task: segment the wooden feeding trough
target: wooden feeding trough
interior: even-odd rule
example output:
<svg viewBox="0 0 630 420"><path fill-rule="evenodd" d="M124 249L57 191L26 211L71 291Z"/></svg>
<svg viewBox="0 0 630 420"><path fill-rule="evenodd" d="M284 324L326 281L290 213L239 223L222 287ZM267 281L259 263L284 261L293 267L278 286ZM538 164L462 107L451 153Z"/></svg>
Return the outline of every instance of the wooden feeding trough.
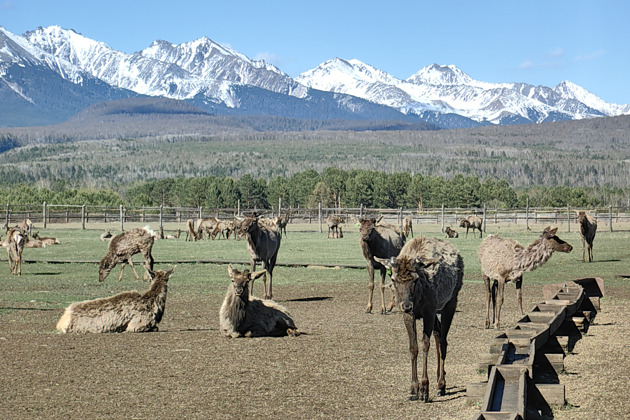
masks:
<svg viewBox="0 0 630 420"><path fill-rule="evenodd" d="M472 402L483 399L481 410L474 420L495 419L518 419L537 418L551 412L551 406L562 406L565 402L564 385L559 383L558 374L564 370L563 360L566 350L571 351L575 343L588 328L590 322L600 308L600 298L604 293L603 279L598 278L587 278L556 284L546 285L543 290L544 301L535 305L530 312L518 321L516 327L496 337L491 344L489 353L482 355L478 368L488 372L488 382L469 384L466 397Z"/></svg>

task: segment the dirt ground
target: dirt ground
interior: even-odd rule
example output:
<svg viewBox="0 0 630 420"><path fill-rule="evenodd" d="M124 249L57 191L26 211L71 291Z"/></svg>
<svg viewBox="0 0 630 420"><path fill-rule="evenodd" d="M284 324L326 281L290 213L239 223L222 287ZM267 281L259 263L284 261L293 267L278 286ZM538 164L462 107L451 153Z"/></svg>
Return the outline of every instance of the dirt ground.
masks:
<svg viewBox="0 0 630 420"><path fill-rule="evenodd" d="M480 381L485 377L476 370L478 355L488 351L490 341L498 332L484 329L484 301L481 283L465 283L449 339L447 362L447 395L437 398L435 387L435 355L433 342L430 355L431 402L409 401L410 371L407 336L399 312L386 315L364 313L367 296L367 284L356 281L341 285L280 286L274 289L276 299L289 309L303 334L299 337L226 339L218 330L218 312L224 293L196 295L177 292L174 285L169 291L165 316L158 332L142 334L62 335L53 330L62 310L16 310L0 317L0 419L54 418L305 418L472 419L480 406L466 403L467 384ZM566 386L567 406L556 410L554 417L560 419L624 418L630 411L630 402L626 395L630 374L628 289L608 289L595 324L565 359L566 373L559 378ZM507 287L502 319L507 328L517 320L514 287ZM541 287L524 285L525 308L542 299Z"/></svg>

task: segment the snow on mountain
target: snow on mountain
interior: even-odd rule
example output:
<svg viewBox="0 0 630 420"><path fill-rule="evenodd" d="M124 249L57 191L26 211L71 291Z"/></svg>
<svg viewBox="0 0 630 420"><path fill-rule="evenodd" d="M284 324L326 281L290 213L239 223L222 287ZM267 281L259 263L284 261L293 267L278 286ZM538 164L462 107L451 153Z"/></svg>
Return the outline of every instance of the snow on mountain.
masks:
<svg viewBox="0 0 630 420"><path fill-rule="evenodd" d="M564 82L553 88L517 83L489 83L475 80L455 66L429 65L405 80L398 79L357 60L343 60L338 58L323 63L316 68L303 73L296 80L305 85L317 89L348 93L381 104L394 107L405 113L414 113L420 115L426 112L454 113L480 122L485 121L497 124L519 122L541 122L566 119L575 119L626 114L630 112L630 106L609 104L575 84Z"/></svg>

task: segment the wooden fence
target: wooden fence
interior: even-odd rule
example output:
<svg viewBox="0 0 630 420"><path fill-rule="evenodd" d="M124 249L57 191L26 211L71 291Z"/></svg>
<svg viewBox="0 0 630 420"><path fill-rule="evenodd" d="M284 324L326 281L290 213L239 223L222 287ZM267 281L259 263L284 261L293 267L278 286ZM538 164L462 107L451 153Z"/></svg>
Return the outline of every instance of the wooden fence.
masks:
<svg viewBox="0 0 630 420"><path fill-rule="evenodd" d="M577 228L575 210L569 206L561 208L534 208L506 209L476 208L428 208L420 211L416 209L353 208L308 208L283 208L280 202L278 208L268 210L235 208L171 207L130 207L124 206L114 207L79 205L43 204L6 204L5 220L6 226L12 226L27 218L46 229L49 224L60 224L79 223L84 230L89 225L96 225L106 223L119 223L122 231L126 223L157 223L160 228L166 223L184 223L189 219L197 219L205 217L216 217L220 219L231 219L236 216L255 212L269 217L289 214L292 223L317 223L321 232L328 216L334 214L344 217L348 223L363 217L376 217L381 215L389 222L401 225L404 218L411 217L413 224L439 224L442 231L448 226L458 227L462 218L472 214L478 214L484 221L484 232L487 224L506 224L522 226L530 230L530 225L537 224L553 225L566 227L570 231ZM611 207L587 210L600 221L607 225L612 233L614 224L630 222L630 209L626 207Z"/></svg>

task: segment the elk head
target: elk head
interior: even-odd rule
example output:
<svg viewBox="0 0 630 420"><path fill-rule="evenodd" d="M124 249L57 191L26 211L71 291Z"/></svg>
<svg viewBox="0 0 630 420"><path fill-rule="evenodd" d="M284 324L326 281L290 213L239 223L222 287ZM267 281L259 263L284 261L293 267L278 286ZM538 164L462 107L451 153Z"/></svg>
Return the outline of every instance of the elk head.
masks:
<svg viewBox="0 0 630 420"><path fill-rule="evenodd" d="M233 288L235 295L244 299L247 300L250 294L249 291L249 283L267 273L267 270L262 270L252 273L246 269L242 271L236 270L230 263L228 266L228 273L231 279L231 286L229 286Z"/></svg>
<svg viewBox="0 0 630 420"><path fill-rule="evenodd" d="M559 238L556 234L558 229L557 227L553 228L549 225L543 232L541 236L548 246L554 250L552 251L568 253L572 251L573 247L568 243Z"/></svg>

